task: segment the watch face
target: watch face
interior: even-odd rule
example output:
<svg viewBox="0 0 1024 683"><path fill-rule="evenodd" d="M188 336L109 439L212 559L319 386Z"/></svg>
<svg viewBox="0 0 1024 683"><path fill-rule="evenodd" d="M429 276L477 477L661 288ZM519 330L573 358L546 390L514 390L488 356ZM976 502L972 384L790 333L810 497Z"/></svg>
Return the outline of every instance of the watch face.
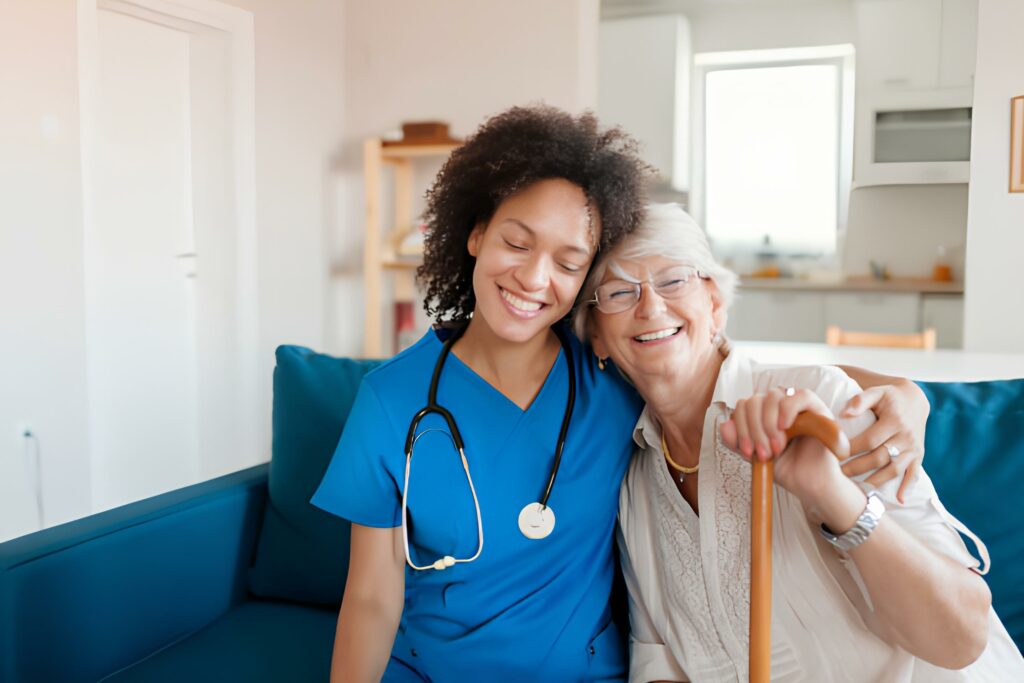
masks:
<svg viewBox="0 0 1024 683"><path fill-rule="evenodd" d="M884 503L881 498L876 492L872 491L868 496L868 501L866 507L866 512L873 514L876 518L880 518L884 513L886 509Z"/></svg>

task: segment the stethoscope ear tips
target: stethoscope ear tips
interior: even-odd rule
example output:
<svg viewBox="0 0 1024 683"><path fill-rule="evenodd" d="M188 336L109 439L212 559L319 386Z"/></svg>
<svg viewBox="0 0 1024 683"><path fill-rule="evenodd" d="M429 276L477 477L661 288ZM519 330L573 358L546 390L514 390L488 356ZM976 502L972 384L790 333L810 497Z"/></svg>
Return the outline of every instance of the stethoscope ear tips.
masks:
<svg viewBox="0 0 1024 683"><path fill-rule="evenodd" d="M432 565L434 569L439 571L453 566L456 562L453 556L446 556L439 559Z"/></svg>

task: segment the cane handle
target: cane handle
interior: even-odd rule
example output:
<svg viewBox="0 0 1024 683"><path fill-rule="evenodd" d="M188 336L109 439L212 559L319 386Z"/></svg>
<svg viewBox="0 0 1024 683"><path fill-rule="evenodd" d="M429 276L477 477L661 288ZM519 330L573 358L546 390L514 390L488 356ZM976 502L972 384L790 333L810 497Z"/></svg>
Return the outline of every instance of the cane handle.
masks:
<svg viewBox="0 0 1024 683"><path fill-rule="evenodd" d="M821 414L806 411L797 415L791 427L786 430L786 437L791 440L799 436L810 436L818 439L839 459L849 458L850 446L848 438L835 421Z"/></svg>

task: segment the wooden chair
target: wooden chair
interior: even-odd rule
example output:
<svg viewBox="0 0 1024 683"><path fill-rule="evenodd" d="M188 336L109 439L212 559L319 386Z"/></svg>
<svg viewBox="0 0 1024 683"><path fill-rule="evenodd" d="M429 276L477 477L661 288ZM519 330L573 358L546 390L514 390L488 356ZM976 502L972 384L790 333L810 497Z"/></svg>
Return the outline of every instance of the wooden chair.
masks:
<svg viewBox="0 0 1024 683"><path fill-rule="evenodd" d="M826 332L826 343L831 346L857 346L922 349L927 350L934 350L936 346L936 332L934 328L928 328L919 333L897 334L846 331L835 325L829 325Z"/></svg>

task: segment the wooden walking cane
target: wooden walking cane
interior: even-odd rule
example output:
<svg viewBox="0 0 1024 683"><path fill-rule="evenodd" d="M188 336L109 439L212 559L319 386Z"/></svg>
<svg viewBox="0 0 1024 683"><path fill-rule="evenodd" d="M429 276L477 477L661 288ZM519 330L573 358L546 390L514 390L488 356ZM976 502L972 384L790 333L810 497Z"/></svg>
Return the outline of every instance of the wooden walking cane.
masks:
<svg viewBox="0 0 1024 683"><path fill-rule="evenodd" d="M772 561L771 557L772 537L773 464L771 460L762 462L755 459L753 463L752 496L749 639L749 683L768 683L770 679L771 657L771 639ZM841 460L849 456L849 441L836 422L817 413L804 412L799 414L793 424L786 432L789 441L799 436L811 436L820 440Z"/></svg>

